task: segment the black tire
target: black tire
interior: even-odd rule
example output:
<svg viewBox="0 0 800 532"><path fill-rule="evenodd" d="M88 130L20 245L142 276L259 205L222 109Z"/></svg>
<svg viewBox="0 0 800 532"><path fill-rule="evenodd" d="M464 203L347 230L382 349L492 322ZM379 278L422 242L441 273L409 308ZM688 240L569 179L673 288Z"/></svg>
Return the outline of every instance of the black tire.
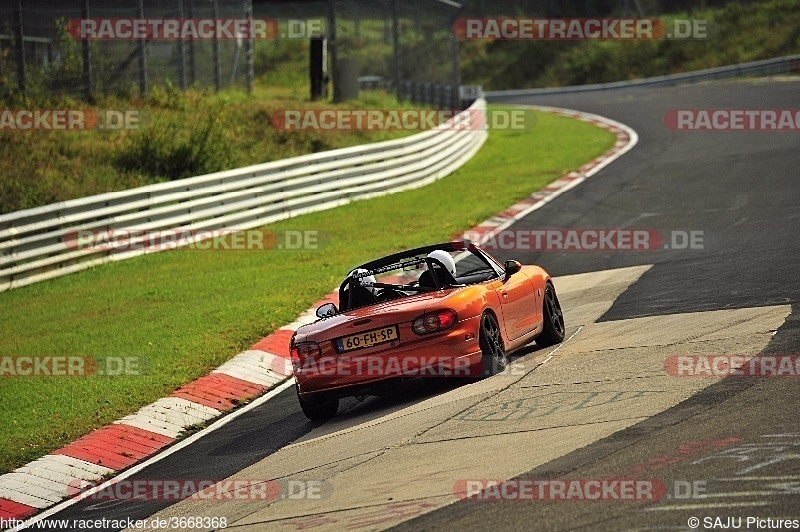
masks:
<svg viewBox="0 0 800 532"><path fill-rule="evenodd" d="M554 288L550 282L546 282L545 295L543 302L543 331L535 340L540 347L547 347L561 343L565 337L565 329L562 309Z"/></svg>
<svg viewBox="0 0 800 532"><path fill-rule="evenodd" d="M487 377L500 373L506 368L508 361L498 323L494 315L489 312L485 312L481 318L479 342L482 352L482 377Z"/></svg>
<svg viewBox="0 0 800 532"><path fill-rule="evenodd" d="M299 389L295 383L296 392L300 406L303 412L308 419L314 421L327 420L332 418L337 414L339 403L339 398L321 397L314 397L310 400L306 400L301 397L299 393Z"/></svg>

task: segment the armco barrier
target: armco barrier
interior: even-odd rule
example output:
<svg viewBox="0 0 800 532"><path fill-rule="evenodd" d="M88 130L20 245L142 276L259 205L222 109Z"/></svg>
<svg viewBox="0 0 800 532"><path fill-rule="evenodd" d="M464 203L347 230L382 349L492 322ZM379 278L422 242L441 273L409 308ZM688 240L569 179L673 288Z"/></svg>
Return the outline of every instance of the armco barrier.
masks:
<svg viewBox="0 0 800 532"><path fill-rule="evenodd" d="M68 274L114 260L120 260L159 250L158 248L124 249L111 245L77 249L67 239L78 230L91 231L129 228L147 232L174 230L182 233L202 230L249 229L301 214L332 208L352 201L423 186L451 173L463 165L480 149L488 136L484 127L467 130L452 128L449 122L439 127L400 139L318 153L227 171L62 202L0 216L0 291ZM469 124L476 125L475 115L485 118L486 102L481 98L463 113L472 113Z"/></svg>
<svg viewBox="0 0 800 532"><path fill-rule="evenodd" d="M684 83L699 82L753 76L761 76L800 73L800 54L788 56L690 72L632 80L605 83L574 86L507 90L489 91L485 93L486 98L493 101L515 97L592 91L644 86L666 86Z"/></svg>

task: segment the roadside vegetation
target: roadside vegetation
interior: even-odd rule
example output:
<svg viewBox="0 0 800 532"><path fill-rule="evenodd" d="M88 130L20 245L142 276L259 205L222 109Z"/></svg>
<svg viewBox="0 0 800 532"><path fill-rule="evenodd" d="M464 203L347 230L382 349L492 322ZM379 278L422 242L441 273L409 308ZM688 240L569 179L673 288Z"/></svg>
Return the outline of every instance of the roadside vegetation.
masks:
<svg viewBox="0 0 800 532"><path fill-rule="evenodd" d="M707 8L659 16L647 11L645 15L661 18L670 28L672 20L703 19L709 21L708 39L691 40L546 42L504 41L467 41L462 43L461 58L464 83L481 85L488 90L577 85L635 79L690 71L800 53L800 0L773 0L766 2L731 2L723 7Z"/></svg>
<svg viewBox="0 0 800 532"><path fill-rule="evenodd" d="M308 43L289 39L255 47L257 84L249 97L238 88L217 92L197 87L183 93L172 85L155 86L143 100L132 94L112 94L88 104L68 97L48 96L54 88L79 87L81 52L75 41L65 35L61 44L63 62L32 78L32 92L26 99L13 93L10 68L0 68L0 93L8 93L0 108L54 109L137 110L143 118L140 131L17 132L0 130L0 214L80 197L400 136L402 132L307 132L287 134L274 129L269 122L274 110L290 108L335 108L334 103L309 101L307 75ZM725 65L800 52L800 0L772 0L749 3L731 2L722 7L702 8L660 16L669 25L673 19L708 19L710 38L694 40L549 42L499 41L465 41L461 43L462 76L464 84L481 84L486 90L571 85L633 79ZM391 43L381 37L386 28L381 20L363 20L357 36L352 21L343 20L339 38L341 48L359 59L362 73L390 77ZM433 79L440 73L418 69L438 63L427 55L431 39L445 39L434 49L447 49L446 34L414 31L422 22L404 21L404 55L418 59L414 64L416 79ZM391 109L410 106L385 93L364 91L359 102L347 102L346 107ZM646 16L657 16L647 2Z"/></svg>
<svg viewBox="0 0 800 532"><path fill-rule="evenodd" d="M472 161L454 174L424 188L354 203L332 210L297 217L267 227L272 231L318 231L320 249L252 251L173 250L127 260L0 294L1 354L9 356L43 356L136 357L144 374L94 377L0 377L0 473L9 471L165 395L181 385L204 374L288 322L330 291L353 266L376 256L434 241L448 240L608 149L616 139L611 133L580 121L541 113L532 130L492 131L486 144Z"/></svg>
<svg viewBox="0 0 800 532"><path fill-rule="evenodd" d="M24 131L0 130L0 214L75 198L286 158L299 155L394 138L413 133L398 131L316 131L280 132L269 123L274 111L286 109L326 109L330 108L383 109L408 108L407 103L401 106L394 97L383 92L362 92L359 101L342 104L309 101L307 75L307 44L299 41L282 41L257 49L258 79L251 96L236 88L214 93L212 89L196 87L184 92L172 85L154 86L144 100L124 94L101 97L90 104L69 97L48 95L42 80L41 91L25 97L13 94L0 103L0 109L137 110L141 122L139 130L107 131ZM51 74L56 77L66 75L60 70Z"/></svg>

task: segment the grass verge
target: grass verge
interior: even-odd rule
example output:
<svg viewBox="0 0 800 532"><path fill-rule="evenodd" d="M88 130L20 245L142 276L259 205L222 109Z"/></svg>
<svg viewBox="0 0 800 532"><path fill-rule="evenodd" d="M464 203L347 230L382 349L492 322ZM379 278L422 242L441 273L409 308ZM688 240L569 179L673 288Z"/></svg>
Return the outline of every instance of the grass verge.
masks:
<svg viewBox="0 0 800 532"><path fill-rule="evenodd" d="M323 244L319 250L223 251L177 250L131 259L0 294L0 355L48 356L139 357L146 372L139 376L0 378L0 473L9 471L167 394L179 386L209 371L295 317L334 287L352 266L383 254L452 237L455 232L468 229L608 149L616 139L610 132L576 120L539 113L537 125L532 130L494 131L476 157L456 173L424 188L353 203L333 210L301 216L268 226L272 230L319 231Z"/></svg>

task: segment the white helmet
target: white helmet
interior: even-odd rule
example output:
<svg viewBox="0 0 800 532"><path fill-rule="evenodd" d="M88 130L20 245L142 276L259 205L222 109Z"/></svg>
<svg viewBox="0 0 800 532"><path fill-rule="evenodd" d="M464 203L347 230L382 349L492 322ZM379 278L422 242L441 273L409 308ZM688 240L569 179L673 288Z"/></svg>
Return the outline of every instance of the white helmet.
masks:
<svg viewBox="0 0 800 532"><path fill-rule="evenodd" d="M367 275L369 276L359 278L359 283L367 288L374 294L379 290L371 285L376 282L374 275ZM354 276L354 274L361 274L368 273L368 270L361 268L359 268L352 271L348 274L348 277Z"/></svg>
<svg viewBox="0 0 800 532"><path fill-rule="evenodd" d="M454 260L452 256L447 252L443 250L434 250L427 255L428 258L432 258L437 260L443 264L446 268L452 275L454 278L456 275L456 265Z"/></svg>

